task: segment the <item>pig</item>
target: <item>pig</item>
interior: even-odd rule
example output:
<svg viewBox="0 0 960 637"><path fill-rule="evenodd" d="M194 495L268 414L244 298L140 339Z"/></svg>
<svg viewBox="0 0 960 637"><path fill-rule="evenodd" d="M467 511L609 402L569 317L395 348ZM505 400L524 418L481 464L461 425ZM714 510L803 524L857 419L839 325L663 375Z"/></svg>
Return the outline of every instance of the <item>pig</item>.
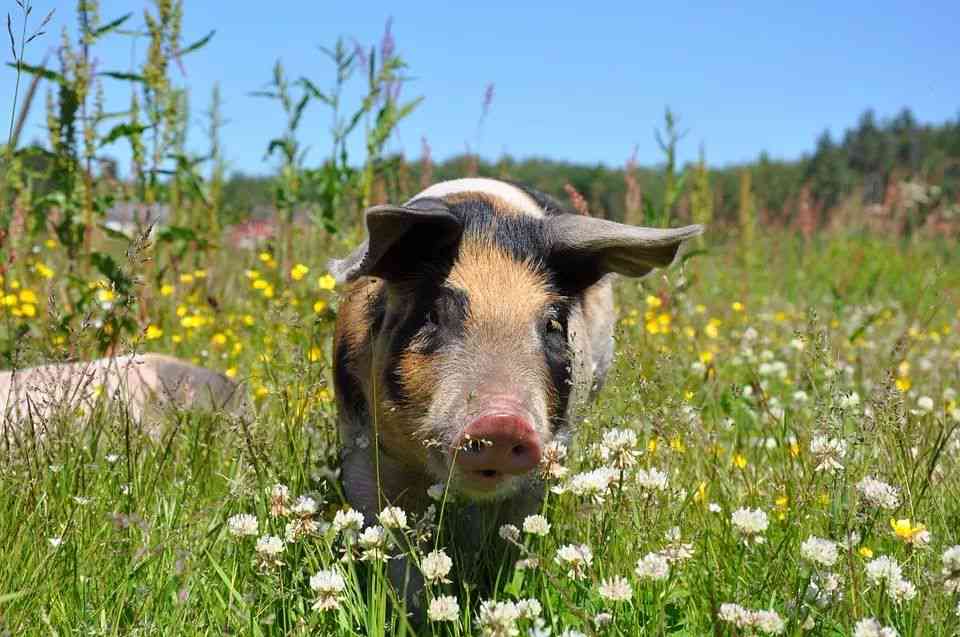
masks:
<svg viewBox="0 0 960 637"><path fill-rule="evenodd" d="M89 361L47 365L14 371L0 371L0 418L3 433L16 433L24 429L23 424L44 425L51 417L68 409L78 408L91 411L100 399L116 398L135 423L145 425L149 433L158 424L162 406L167 405L179 408L194 408L217 411L240 411L243 407L243 396L234 382L223 375L169 356L152 353L119 356Z"/></svg>
<svg viewBox="0 0 960 637"><path fill-rule="evenodd" d="M448 483L451 493L483 510L488 504L515 521L538 507L543 489L537 470L548 444L569 441L581 407L600 386L612 362L615 319L611 282L614 275L638 277L674 261L682 242L703 232L699 225L670 229L641 228L573 213L549 196L523 185L486 178L467 178L433 184L402 205L378 205L365 211L366 240L346 258L329 262L330 271L344 286L334 334L334 384L342 451L343 486L348 502L370 519L387 503L420 513L428 506L427 489L435 483Z"/></svg>

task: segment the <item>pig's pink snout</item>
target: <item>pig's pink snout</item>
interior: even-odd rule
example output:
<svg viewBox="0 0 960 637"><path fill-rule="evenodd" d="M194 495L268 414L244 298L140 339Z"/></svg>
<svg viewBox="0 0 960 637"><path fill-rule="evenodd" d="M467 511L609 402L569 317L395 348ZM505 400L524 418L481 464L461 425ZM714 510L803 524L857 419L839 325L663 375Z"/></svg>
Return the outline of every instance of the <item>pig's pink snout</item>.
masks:
<svg viewBox="0 0 960 637"><path fill-rule="evenodd" d="M464 431L459 441L456 462L459 467L473 478L483 481L498 481L506 475L523 475L536 468L541 460L541 447L539 436L527 419L514 414L502 413L485 415L473 421Z"/></svg>

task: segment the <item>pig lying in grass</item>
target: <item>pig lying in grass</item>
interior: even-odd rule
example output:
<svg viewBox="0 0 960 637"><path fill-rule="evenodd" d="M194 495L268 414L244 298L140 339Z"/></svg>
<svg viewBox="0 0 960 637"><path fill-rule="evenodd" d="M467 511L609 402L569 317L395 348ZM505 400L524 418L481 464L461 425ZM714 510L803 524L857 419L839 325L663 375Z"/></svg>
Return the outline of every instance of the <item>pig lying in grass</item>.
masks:
<svg viewBox="0 0 960 637"><path fill-rule="evenodd" d="M179 408L197 408L218 411L238 408L243 398L236 384L221 374L165 355L148 353L107 358L92 361L49 365L0 373L0 422L5 430L23 431L27 423L42 427L53 415L79 408L89 413L102 400L127 411L134 422L152 424L160 417L162 408L167 405Z"/></svg>
<svg viewBox="0 0 960 637"><path fill-rule="evenodd" d="M348 284L340 307L335 336L335 386L343 451L343 485L351 504L370 518L388 503L416 512L426 509L428 487L445 482L458 497L479 503L493 502L516 518L536 508L543 489L536 472L548 444L569 440L579 407L602 382L612 360L614 324L611 274L639 277L673 262L682 241L700 234L700 225L674 229L639 228L571 213L550 197L522 186L489 179L463 179L435 184L405 204L376 206L366 212L367 241L346 258L331 262L331 273Z"/></svg>

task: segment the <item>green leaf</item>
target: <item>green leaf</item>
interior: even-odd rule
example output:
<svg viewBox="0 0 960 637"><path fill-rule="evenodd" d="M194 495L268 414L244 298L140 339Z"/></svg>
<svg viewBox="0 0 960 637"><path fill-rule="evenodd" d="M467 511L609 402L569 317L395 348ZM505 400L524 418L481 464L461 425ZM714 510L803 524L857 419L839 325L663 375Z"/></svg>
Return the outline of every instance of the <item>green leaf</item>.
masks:
<svg viewBox="0 0 960 637"><path fill-rule="evenodd" d="M142 83L145 82L145 78L141 75L127 72L109 71L104 71L97 74L99 76L104 76L116 79Z"/></svg>
<svg viewBox="0 0 960 637"><path fill-rule="evenodd" d="M28 594L27 590L10 593L0 594L0 605L16 600Z"/></svg>
<svg viewBox="0 0 960 637"><path fill-rule="evenodd" d="M326 104L331 105L333 104L332 100L317 87L312 81L304 77L302 77L297 81L310 96L321 101Z"/></svg>
<svg viewBox="0 0 960 637"><path fill-rule="evenodd" d="M217 30L211 30L208 34L199 40L178 51L176 54L179 57L193 52L205 46L212 38L215 34Z"/></svg>
<svg viewBox="0 0 960 637"><path fill-rule="evenodd" d="M93 31L92 35L94 39L100 38L120 26L130 18L134 14L131 12L120 17Z"/></svg>
<svg viewBox="0 0 960 637"><path fill-rule="evenodd" d="M101 140L99 145L101 148L114 142L123 137L132 137L141 133L150 128L150 126L144 125L136 125L126 122L114 126Z"/></svg>
<svg viewBox="0 0 960 637"><path fill-rule="evenodd" d="M39 76L45 79L56 82L62 85L66 86L66 78L61 74L44 67L36 66L24 63L19 64L7 62L7 66L30 74Z"/></svg>

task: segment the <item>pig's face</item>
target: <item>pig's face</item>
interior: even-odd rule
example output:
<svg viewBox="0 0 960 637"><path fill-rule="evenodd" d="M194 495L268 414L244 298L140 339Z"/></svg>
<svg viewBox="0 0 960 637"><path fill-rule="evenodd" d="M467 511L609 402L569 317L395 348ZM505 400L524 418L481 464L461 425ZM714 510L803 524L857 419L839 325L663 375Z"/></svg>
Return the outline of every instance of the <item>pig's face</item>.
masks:
<svg viewBox="0 0 960 637"><path fill-rule="evenodd" d="M589 385L589 328L582 313L583 296L610 270L610 237L585 234L581 226L607 222L561 213L552 201L498 181L485 192L434 187L403 207L385 207L368 212L369 241L354 254L331 268L344 279L373 275L381 281L370 297L364 317L346 328L367 332L370 354L365 391L383 453L425 470L435 481L450 481L453 488L478 500L509 496L535 475L546 445L569 436L571 406ZM672 259L679 241L675 238L659 261ZM600 245L580 245L592 236ZM362 342L361 333L347 339Z"/></svg>

